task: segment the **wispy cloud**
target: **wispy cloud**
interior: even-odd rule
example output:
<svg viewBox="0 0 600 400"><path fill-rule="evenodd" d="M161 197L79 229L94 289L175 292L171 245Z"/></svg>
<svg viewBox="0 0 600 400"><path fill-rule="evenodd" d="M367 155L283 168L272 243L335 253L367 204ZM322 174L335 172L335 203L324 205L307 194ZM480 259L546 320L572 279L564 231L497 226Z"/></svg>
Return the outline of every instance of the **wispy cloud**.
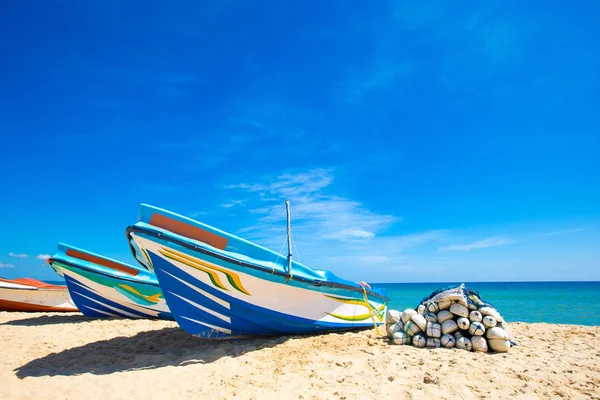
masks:
<svg viewBox="0 0 600 400"><path fill-rule="evenodd" d="M252 98L233 106L229 112L231 118L214 123L200 135L194 131L187 133L187 140L180 137L176 140L159 143L161 150L177 152L179 156L187 154L177 166L182 171L196 171L216 168L232 162L237 163L243 160L248 163L261 161L270 156L273 148L277 148L281 155L314 156L315 152L327 146L327 141L316 137L306 140L307 135L319 117L314 111L295 107L289 107L284 99L266 97L268 98Z"/></svg>
<svg viewBox="0 0 600 400"><path fill-rule="evenodd" d="M231 202L227 203L221 204L221 207L226 208L231 208L244 203L246 201L244 200L232 200Z"/></svg>
<svg viewBox="0 0 600 400"><path fill-rule="evenodd" d="M553 231L540 234L539 236L552 236L577 233L588 231L592 229L590 228L585 228L581 227L583 228L578 228L566 229L557 231Z"/></svg>
<svg viewBox="0 0 600 400"><path fill-rule="evenodd" d="M29 255L22 253L16 253L10 252L8 255L13 258L21 258L21 259L29 257L27 256Z"/></svg>
<svg viewBox="0 0 600 400"><path fill-rule="evenodd" d="M418 68L418 65L409 61L390 61L378 61L361 73L350 74L351 78L344 84L347 90L346 96L342 97L342 101L353 103L361 101L368 92L384 91L388 90L392 87L400 80L410 78Z"/></svg>
<svg viewBox="0 0 600 400"><path fill-rule="evenodd" d="M11 264L0 262L0 268L13 268L14 266L15 265Z"/></svg>
<svg viewBox="0 0 600 400"><path fill-rule="evenodd" d="M498 76L510 71L516 71L521 67L532 38L539 36L538 32L545 31L543 23L522 24L513 17L499 16L492 7L484 6L475 8L451 18L446 17L451 10L451 5L446 2L429 3L409 2L393 2L388 13L381 17L378 24L361 27L369 32L369 37L373 39L370 57L341 71L345 96L338 96L344 103L370 102L382 95L385 100L393 93L406 93L405 84L420 79L425 71L428 83L455 92L475 92L485 83L493 84L498 81ZM411 43L429 47L432 42L443 48L456 49L443 57L442 62L434 62L415 53ZM524 85L520 80L517 87L508 89L504 84L492 89L503 97L514 98L513 92ZM408 42L405 37L412 37ZM432 56L437 57L433 51Z"/></svg>
<svg viewBox="0 0 600 400"><path fill-rule="evenodd" d="M278 176L267 184L247 183L226 186L230 189L237 189L256 194L260 207L253 208L250 212L259 215L258 219L259 225L247 228L245 232L264 236L264 232L283 229L286 218L285 213L284 200L290 200L292 207L292 214L294 231L301 234L305 232L311 236L319 239L348 240L370 240L383 229L399 219L398 217L374 213L368 210L359 203L343 197L328 194L323 190L333 182L332 169L315 169L306 172L296 173L286 173Z"/></svg>
<svg viewBox="0 0 600 400"><path fill-rule="evenodd" d="M189 213L189 217L192 218L200 217L203 216L208 215L208 212L204 211L197 211Z"/></svg>
<svg viewBox="0 0 600 400"><path fill-rule="evenodd" d="M402 271L406 266L405 253L420 245L426 245L439 239L446 233L441 230L437 230L400 235L390 235L389 230L403 218L370 210L363 203L333 193L334 175L335 170L330 168L319 168L301 172L284 173L274 177L264 177L257 182L247 182L226 186L228 190L245 192L249 202L248 214L254 221L238 231L238 234L276 251L280 249L286 238L286 212L284 200L291 200L291 224L295 258L314 268L332 269L349 279L370 277L372 267L383 271Z"/></svg>
<svg viewBox="0 0 600 400"><path fill-rule="evenodd" d="M468 251L492 247L507 245L516 243L527 242L541 238L551 236L573 234L590 230L592 228L583 228L575 228L552 231L531 234L529 235L505 236L494 236L464 244L457 244L439 248L438 251Z"/></svg>
<svg viewBox="0 0 600 400"><path fill-rule="evenodd" d="M42 260L46 260L52 256L48 254L40 254L35 258Z"/></svg>
<svg viewBox="0 0 600 400"><path fill-rule="evenodd" d="M438 251L469 251L473 250L486 248L499 246L512 244L518 242L510 237L495 236L497 237L491 237L480 240L466 244L452 245L444 247L439 248Z"/></svg>
<svg viewBox="0 0 600 400"><path fill-rule="evenodd" d="M403 233L402 217L372 209L369 205L336 193L344 189L343 183L336 180L337 168L316 168L247 179L224 186L232 198L245 199L243 216L247 219L243 226L233 232L239 235L282 254L286 254L286 212L284 200L291 200L291 222L294 258L312 268L329 270L347 279L356 280L366 279L373 282L396 281L428 281L462 279L487 279L485 275L473 276L466 273L464 267L468 266L477 271L485 270L484 266L506 264L513 254L509 248L499 261L493 253L479 250L519 243L527 243L543 236L574 234L586 229L577 227L542 231L536 235L528 227L500 226L496 231L465 228L459 231L438 229ZM510 279L499 272L498 279Z"/></svg>
<svg viewBox="0 0 600 400"><path fill-rule="evenodd" d="M185 72L173 71L162 71L151 69L143 69L111 68L98 66L92 67L82 67L82 72L107 81L136 86L143 86L159 95L186 94L196 85L202 82L202 78L194 74Z"/></svg>

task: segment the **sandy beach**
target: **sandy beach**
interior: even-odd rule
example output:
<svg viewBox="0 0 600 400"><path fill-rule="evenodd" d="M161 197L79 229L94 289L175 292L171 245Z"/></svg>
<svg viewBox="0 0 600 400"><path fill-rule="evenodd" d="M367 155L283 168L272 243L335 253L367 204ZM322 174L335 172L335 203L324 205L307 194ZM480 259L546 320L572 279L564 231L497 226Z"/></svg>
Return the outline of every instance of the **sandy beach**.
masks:
<svg viewBox="0 0 600 400"><path fill-rule="evenodd" d="M483 354L454 349L418 349L411 346L392 346L372 329L350 333L251 339L225 342L203 341L183 332L175 322L143 320L91 320L79 314L45 314L0 312L1 364L2 399L49 398L71 399L170 398L312 399L317 398L355 399L364 398L395 399L491 399L505 398L540 399L556 398L575 399L600 399L600 327L565 325L510 323L509 329L518 345L505 354Z"/></svg>

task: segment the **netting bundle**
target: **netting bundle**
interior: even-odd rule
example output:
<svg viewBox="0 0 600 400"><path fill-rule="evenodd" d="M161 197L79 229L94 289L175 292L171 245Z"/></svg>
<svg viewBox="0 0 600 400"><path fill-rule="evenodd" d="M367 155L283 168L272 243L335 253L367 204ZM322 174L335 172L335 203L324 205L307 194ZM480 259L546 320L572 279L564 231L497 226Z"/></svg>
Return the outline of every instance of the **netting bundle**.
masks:
<svg viewBox="0 0 600 400"><path fill-rule="evenodd" d="M510 339L507 329L507 325L504 319L493 305L483 299L477 291L467 288L462 284L457 287L448 287L437 290L422 299L415 309L407 309L402 312L394 310L388 311L386 322L387 331L394 344L412 344L417 347L423 348L454 347L470 351L485 352L490 351L507 352L514 343Z"/></svg>

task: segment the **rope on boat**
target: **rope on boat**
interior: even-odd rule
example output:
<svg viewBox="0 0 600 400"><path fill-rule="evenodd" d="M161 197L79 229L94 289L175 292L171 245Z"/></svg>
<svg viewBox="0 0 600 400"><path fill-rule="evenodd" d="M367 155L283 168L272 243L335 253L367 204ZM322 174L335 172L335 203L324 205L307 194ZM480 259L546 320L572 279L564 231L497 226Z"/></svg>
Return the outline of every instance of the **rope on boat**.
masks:
<svg viewBox="0 0 600 400"><path fill-rule="evenodd" d="M377 310L369 303L366 289L365 287L361 285L363 289L363 292L364 300L367 306L370 311L371 316L374 326L374 328L378 335L382 336L386 336L386 332L382 333L376 323L374 315L377 313Z"/></svg>
<svg viewBox="0 0 600 400"><path fill-rule="evenodd" d="M283 242L279 252L278 251L277 257L275 261L276 264L278 260L281 255L281 253L286 243L287 239L287 237L286 237ZM275 273L275 267L272 268L272 273Z"/></svg>
<svg viewBox="0 0 600 400"><path fill-rule="evenodd" d="M299 254L298 247L293 239L293 236L290 231L290 236L292 239L292 243L295 249L295 253L297 256L298 261L301 262L301 259Z"/></svg>

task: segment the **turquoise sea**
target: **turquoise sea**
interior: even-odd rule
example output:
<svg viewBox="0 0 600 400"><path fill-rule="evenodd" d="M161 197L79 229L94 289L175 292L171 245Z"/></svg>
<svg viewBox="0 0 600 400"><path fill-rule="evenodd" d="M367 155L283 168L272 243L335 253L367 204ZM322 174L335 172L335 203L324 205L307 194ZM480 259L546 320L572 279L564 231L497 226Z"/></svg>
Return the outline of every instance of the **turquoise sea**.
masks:
<svg viewBox="0 0 600 400"><path fill-rule="evenodd" d="M596 326L600 325L600 282L476 282L472 283L464 282L465 286L478 292L483 299L494 306L508 322L540 322ZM373 283L372 286L387 288L390 299L389 308L402 311L407 308L415 308L423 298L430 295L433 291L451 286L458 286L463 282L451 283Z"/></svg>

